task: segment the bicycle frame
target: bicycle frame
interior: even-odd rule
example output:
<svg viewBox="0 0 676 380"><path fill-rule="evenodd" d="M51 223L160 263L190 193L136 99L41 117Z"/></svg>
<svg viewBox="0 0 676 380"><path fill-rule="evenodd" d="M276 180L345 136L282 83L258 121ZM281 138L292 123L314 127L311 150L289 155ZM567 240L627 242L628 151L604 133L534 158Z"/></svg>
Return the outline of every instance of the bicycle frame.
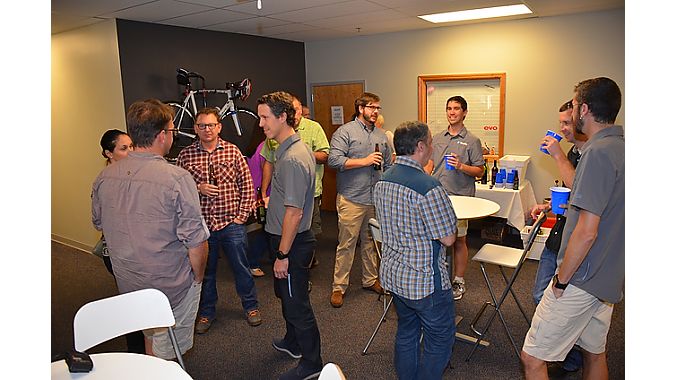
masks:
<svg viewBox="0 0 676 380"><path fill-rule="evenodd" d="M226 89L205 89L204 77L196 73L191 73L179 68L178 70L180 78L179 83L186 86L185 92L186 96L181 105L176 104L179 108L179 114L175 118L175 126L178 134L194 139L197 136L180 129L186 111L194 123L197 112L197 104L195 98L196 93L202 95L203 101L203 106L206 107L206 94L217 94L226 95L227 101L220 107L216 107L218 110L219 121L229 114L232 118L238 136L242 136L242 132L236 106L235 107L234 99L242 96L242 91L246 92L242 100L248 96L250 89L250 83L248 78L241 82L239 87L234 83L226 85ZM197 78L202 80L202 89L198 90L192 90L192 86L190 82L190 78ZM245 82L246 86L242 87Z"/></svg>

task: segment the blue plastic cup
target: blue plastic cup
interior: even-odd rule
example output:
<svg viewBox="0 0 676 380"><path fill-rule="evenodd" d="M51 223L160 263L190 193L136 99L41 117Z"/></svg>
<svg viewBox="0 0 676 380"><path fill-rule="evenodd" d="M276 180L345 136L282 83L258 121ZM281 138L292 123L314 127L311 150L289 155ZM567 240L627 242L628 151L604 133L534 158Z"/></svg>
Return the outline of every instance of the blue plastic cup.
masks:
<svg viewBox="0 0 676 380"><path fill-rule="evenodd" d="M512 170L507 174L507 178L506 182L509 184L513 184L514 182L514 171Z"/></svg>
<svg viewBox="0 0 676 380"><path fill-rule="evenodd" d="M455 167L448 162L448 159L454 155L452 154L446 154L445 156L444 154L444 158L445 166L446 170L455 170Z"/></svg>
<svg viewBox="0 0 676 380"><path fill-rule="evenodd" d="M555 138L556 140L560 142L562 138L562 136L553 131L549 130L548 130L546 134L546 136L551 136ZM544 153L549 154L548 150L545 148L543 143L540 148L540 150Z"/></svg>
<svg viewBox="0 0 676 380"><path fill-rule="evenodd" d="M570 189L563 187L550 187L551 195L551 202L552 212L555 214L564 214L565 209L560 207L560 205L567 205L571 191Z"/></svg>

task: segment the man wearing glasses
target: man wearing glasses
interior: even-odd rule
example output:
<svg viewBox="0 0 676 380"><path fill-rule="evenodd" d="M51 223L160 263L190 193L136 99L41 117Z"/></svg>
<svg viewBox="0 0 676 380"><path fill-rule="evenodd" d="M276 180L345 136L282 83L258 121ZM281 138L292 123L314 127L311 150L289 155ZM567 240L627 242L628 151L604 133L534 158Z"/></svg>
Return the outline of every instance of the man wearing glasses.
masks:
<svg viewBox="0 0 676 380"><path fill-rule="evenodd" d="M92 190L92 221L96 229L104 232L119 291L123 293L149 288L159 289L168 297L176 321L175 334L182 354L193 346L194 328L207 254L206 242L209 234L200 211L200 205L194 181L188 172L169 163L163 158L169 151L173 142L173 112L168 106L155 99L133 102L127 113L128 130L136 149L126 158L106 167L95 180ZM175 357L166 329L144 330L146 353L170 360Z"/></svg>
<svg viewBox="0 0 676 380"><path fill-rule="evenodd" d="M333 307L342 307L343 297L349 284L349 275L353 262L357 239L361 238L362 278L361 283L363 288L381 294L385 293L378 279L378 260L368 228L368 220L375 217L375 210L373 200L373 189L376 182L380 180L382 172L391 166L392 151L383 130L374 126L381 108L379 96L366 92L355 100L355 112L352 116L353 120L339 127L334 133L331 140L328 162L329 167L337 170L337 196L336 203L339 233L334 270L333 288L330 302Z"/></svg>
<svg viewBox="0 0 676 380"><path fill-rule="evenodd" d="M208 258L196 327L196 333L202 334L207 332L215 318L215 308L218 297L216 283L217 263L221 247L228 260L234 276L236 290L241 300L247 321L250 326L257 326L262 324L254 281L250 271L246 252L247 248L247 236L245 224L253 207L255 200L252 178L247 164L242 154L236 146L220 138L221 125L218 119L218 110L214 108L205 108L197 112L194 129L199 139L179 153L177 164L189 171L197 185L202 212L210 232Z"/></svg>
<svg viewBox="0 0 676 380"><path fill-rule="evenodd" d="M467 101L461 96L453 96L446 101L446 113L449 124L447 130L436 134L433 138L434 152L432 156L433 168L432 175L439 180L450 195L476 196L475 178L482 176L484 168L484 161L481 142L479 138L470 133L463 124L468 112ZM460 300L465 292L464 274L467 266L468 258L468 250L466 240L468 225L468 220L458 220L458 226L457 237L453 245L453 267L454 277L452 282L454 300Z"/></svg>

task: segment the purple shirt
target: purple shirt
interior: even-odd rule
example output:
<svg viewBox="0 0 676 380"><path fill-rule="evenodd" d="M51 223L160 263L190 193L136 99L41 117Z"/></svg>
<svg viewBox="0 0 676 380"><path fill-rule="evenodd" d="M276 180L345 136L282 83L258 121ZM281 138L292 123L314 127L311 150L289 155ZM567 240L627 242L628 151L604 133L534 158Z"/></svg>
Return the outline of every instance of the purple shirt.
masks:
<svg viewBox="0 0 676 380"><path fill-rule="evenodd" d="M265 143L264 139L259 145L254 153L251 158L246 158L247 163L249 167L251 174L255 192L262 184L262 171L263 165L265 161L264 157L260 153ZM269 186L266 196L269 196L271 188Z"/></svg>

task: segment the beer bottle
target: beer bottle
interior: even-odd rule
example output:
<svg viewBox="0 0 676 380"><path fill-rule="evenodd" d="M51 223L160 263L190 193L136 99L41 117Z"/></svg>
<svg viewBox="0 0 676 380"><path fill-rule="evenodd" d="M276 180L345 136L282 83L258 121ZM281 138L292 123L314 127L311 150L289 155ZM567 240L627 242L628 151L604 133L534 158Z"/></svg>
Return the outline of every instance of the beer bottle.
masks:
<svg viewBox="0 0 676 380"><path fill-rule="evenodd" d="M218 186L217 180L215 174L213 167L213 165L209 165L209 183L213 185Z"/></svg>
<svg viewBox="0 0 676 380"><path fill-rule="evenodd" d="M256 211L256 219L257 223L262 224L260 225L265 224L266 220L266 212L262 195L261 188L259 187L257 188L256 203L257 206Z"/></svg>
<svg viewBox="0 0 676 380"><path fill-rule="evenodd" d="M491 182L494 187L496 182L496 177L499 170L498 169L497 164L497 160L498 159L494 160L494 164L492 169L491 172Z"/></svg>
<svg viewBox="0 0 676 380"><path fill-rule="evenodd" d="M518 171L519 170L515 169L513 170L514 174L513 190L518 190L519 188L519 182Z"/></svg>
<svg viewBox="0 0 676 380"><path fill-rule="evenodd" d="M375 170L380 171L382 167L381 164L373 164L374 171ZM375 152L380 152L379 145L377 142L375 145Z"/></svg>
<svg viewBox="0 0 676 380"><path fill-rule="evenodd" d="M480 183L483 184L487 184L487 170L488 172L487 166L485 161L484 164L484 169L483 174L482 174Z"/></svg>

